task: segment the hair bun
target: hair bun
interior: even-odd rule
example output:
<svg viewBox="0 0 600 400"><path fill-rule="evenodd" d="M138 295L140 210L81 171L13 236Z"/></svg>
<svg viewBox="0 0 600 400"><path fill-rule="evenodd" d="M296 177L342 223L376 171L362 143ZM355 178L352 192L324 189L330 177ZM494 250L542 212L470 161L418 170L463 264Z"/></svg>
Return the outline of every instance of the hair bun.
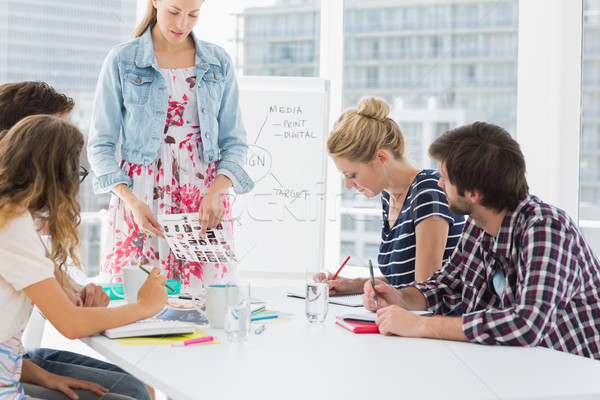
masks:
<svg viewBox="0 0 600 400"><path fill-rule="evenodd" d="M385 121L388 117L390 110L389 105L384 100L373 97L363 97L360 101L357 107L357 114L380 121Z"/></svg>

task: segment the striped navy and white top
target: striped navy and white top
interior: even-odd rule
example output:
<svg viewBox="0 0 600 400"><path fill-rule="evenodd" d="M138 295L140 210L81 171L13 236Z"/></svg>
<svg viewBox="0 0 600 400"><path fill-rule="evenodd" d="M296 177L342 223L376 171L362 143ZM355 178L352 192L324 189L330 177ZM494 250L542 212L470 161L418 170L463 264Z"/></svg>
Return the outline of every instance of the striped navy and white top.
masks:
<svg viewBox="0 0 600 400"><path fill-rule="evenodd" d="M448 221L450 227L443 257L444 261L448 258L459 240L464 224L464 217L455 215L449 211L446 195L438 185L439 175L436 170L424 169L416 176L409 189L395 224L390 229L388 222L390 195L386 191L382 191L382 201L383 221L382 238L379 250L378 262L381 272L392 286L396 287L413 282L415 278L415 261L416 249L415 228L422 221L433 216L439 216Z"/></svg>

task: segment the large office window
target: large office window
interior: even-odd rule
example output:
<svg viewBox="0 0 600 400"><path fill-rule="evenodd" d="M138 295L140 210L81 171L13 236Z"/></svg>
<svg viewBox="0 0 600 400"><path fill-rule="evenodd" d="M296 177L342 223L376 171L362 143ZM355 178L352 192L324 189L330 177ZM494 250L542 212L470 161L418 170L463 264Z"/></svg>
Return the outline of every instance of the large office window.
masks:
<svg viewBox="0 0 600 400"><path fill-rule="evenodd" d="M75 107L69 118L85 135L88 130L95 86L104 57L112 47L130 38L135 27L136 9L136 0L114 0L82 2L78 0L65 0L58 2L39 0L2 0L0 6L0 83L33 80L45 81L59 91L66 93L75 100ZM82 223L80 227L82 235L81 257L89 275L96 275L99 270L101 230L99 210L108 207L108 196L93 195L91 176L83 184L80 191L80 200L82 207Z"/></svg>
<svg viewBox="0 0 600 400"><path fill-rule="evenodd" d="M584 234L596 253L600 255L600 0L584 0L583 4L582 59L582 83L581 116L580 189L579 224Z"/></svg>
<svg viewBox="0 0 600 400"><path fill-rule="evenodd" d="M274 1L261 2L245 1L230 5L230 10L234 13L236 21L235 28L235 43L236 63L241 74L246 75L277 76L294 76L315 77L319 75L320 2L319 0L289 1L278 0Z"/></svg>
<svg viewBox="0 0 600 400"><path fill-rule="evenodd" d="M355 105L362 96L373 95L386 99L392 107L392 116L403 130L408 144L407 157L417 168L435 167L427 155L428 144L445 130L476 120L483 120L501 125L514 135L517 124L517 93L519 0L440 0L433 2L414 0L344 0L343 20L343 58L337 61L343 66L342 109ZM104 55L115 45L128 39L145 8L145 0L108 0L99 2L28 0L5 0L0 3L0 72L0 83L23 80L44 80L75 98L77 106L69 118L87 133L96 80ZM203 5L196 31L201 38L224 47L232 56L239 75L319 76L322 57L320 53L322 0L246 0L242 1L208 1ZM600 0L583 0L583 49L581 131L580 223L589 241L600 251L600 113ZM367 199L359 194L344 190L334 217L341 228L340 249L343 258L350 253L354 265L366 265L366 260L376 257L382 223L379 198ZM108 206L108 196L93 195L90 178L82 187L81 200L84 213L82 256L92 276L98 270L101 217L98 211ZM521 29L537 29L530 23Z"/></svg>
<svg viewBox="0 0 600 400"><path fill-rule="evenodd" d="M385 99L391 105L391 114L405 134L408 160L417 168L435 168L434 164L427 156L428 145L438 136L447 130L466 123L481 120L501 125L514 135L516 127L518 14L518 0L494 1L464 1L448 0L431 2L396 0L366 2L355 0L345 0L344 39L346 52L344 62L343 108L354 106L362 96L377 96ZM381 228L380 198L368 199L359 194L344 193L342 200L342 214L357 221L356 226L363 229L360 233L342 228L341 237L344 244L359 240L353 260L356 265L366 265L369 258L376 259Z"/></svg>

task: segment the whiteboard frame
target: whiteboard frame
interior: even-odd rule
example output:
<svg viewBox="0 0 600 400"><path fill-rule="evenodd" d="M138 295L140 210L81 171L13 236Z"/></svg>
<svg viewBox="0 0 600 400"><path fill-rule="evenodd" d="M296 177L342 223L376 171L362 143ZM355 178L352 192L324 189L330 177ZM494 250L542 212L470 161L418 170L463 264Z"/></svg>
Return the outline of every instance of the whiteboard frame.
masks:
<svg viewBox="0 0 600 400"><path fill-rule="evenodd" d="M259 91L289 93L315 93L323 95L323 119L322 123L323 141L320 174L326 187L321 197L317 199L318 208L317 213L319 219L318 224L318 245L316 258L320 268L325 268L325 232L326 226L328 185L329 185L327 173L328 169L328 163L325 144L329 135L330 111L330 82L326 79L314 77L293 77L271 76L241 76L237 78L240 93L247 91ZM241 265L244 272L273 272L270 270L261 269L258 265ZM299 267L278 271L278 273L295 274L306 273L306 265L301 270ZM237 235L234 227L234 235L236 243L246 239ZM299 251L307 251L304 247L298 245ZM246 110L242 108L242 116ZM243 255L238 253L238 257Z"/></svg>

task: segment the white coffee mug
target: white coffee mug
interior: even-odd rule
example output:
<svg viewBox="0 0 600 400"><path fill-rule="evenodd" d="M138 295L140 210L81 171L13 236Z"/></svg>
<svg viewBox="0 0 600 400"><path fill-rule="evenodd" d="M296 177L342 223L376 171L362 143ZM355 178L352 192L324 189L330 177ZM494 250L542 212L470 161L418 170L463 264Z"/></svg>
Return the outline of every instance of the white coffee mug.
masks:
<svg viewBox="0 0 600 400"><path fill-rule="evenodd" d="M121 273L112 276L110 280L111 291L116 296L124 299L129 303L135 303L137 300L137 295L139 290L147 278L148 275L141 269L137 266L126 266L121 269ZM118 277L122 277L123 290L124 296L116 292L113 285L114 281Z"/></svg>
<svg viewBox="0 0 600 400"><path fill-rule="evenodd" d="M195 309L207 318L211 327L212 328L223 329L225 325L225 317L228 305L233 303L233 298L237 299L237 294L234 287L232 291L232 285L226 284L217 284L213 285L207 285L204 297L205 310L201 308L198 301L193 301Z"/></svg>

